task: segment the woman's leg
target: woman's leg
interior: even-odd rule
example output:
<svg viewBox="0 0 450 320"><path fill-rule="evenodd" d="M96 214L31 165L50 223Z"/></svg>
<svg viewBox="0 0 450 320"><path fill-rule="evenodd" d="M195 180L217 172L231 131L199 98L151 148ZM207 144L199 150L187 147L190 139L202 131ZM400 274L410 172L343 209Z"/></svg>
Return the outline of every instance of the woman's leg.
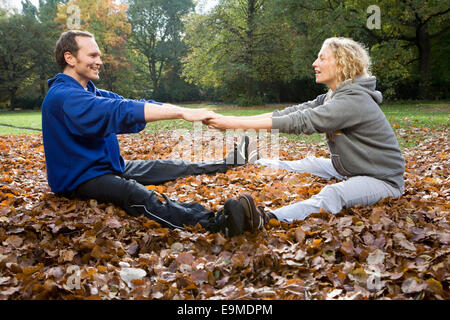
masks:
<svg viewBox="0 0 450 320"><path fill-rule="evenodd" d="M370 206L387 197L393 197L397 198L401 196L402 191L392 186L385 182L372 177L364 176L355 176L345 181L330 185L325 186L319 193L306 200L299 202L277 209L272 212L280 221L291 222L294 220L303 220L312 213L320 212L321 209L335 214L341 211L344 207L349 208L357 205Z"/></svg>
<svg viewBox="0 0 450 320"><path fill-rule="evenodd" d="M274 168L284 169L290 171L295 172L310 173L312 174L328 180L332 178L336 178L342 181L343 177L338 173L337 173L332 164L331 159L323 158L318 158L310 156L303 159L294 161L282 161L274 159L259 159L254 163L257 164L267 166Z"/></svg>

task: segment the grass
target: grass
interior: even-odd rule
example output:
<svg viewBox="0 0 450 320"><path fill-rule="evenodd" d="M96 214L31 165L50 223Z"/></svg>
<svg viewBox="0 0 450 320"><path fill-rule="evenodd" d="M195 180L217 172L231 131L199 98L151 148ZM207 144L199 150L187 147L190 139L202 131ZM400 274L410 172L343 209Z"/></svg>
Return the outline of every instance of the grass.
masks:
<svg viewBox="0 0 450 320"><path fill-rule="evenodd" d="M444 126L448 126L450 118L450 103L436 103L422 104L417 102L410 104L389 104L382 107L382 109L390 123L395 126L404 127L409 125L413 125L419 127L426 127L430 129L438 129Z"/></svg>
<svg viewBox="0 0 450 320"><path fill-rule="evenodd" d="M16 127L24 127L28 128L41 129L41 115L40 111L16 111L14 112L4 112L0 113L0 124L7 124Z"/></svg>
<svg viewBox="0 0 450 320"><path fill-rule="evenodd" d="M387 103L382 105L382 109L391 125L395 128L400 128L415 127L433 129L441 129L448 128L450 121L450 102L411 101L413 102L395 103ZM20 128L26 128L41 129L41 116L40 111L21 111L19 112L0 112L0 124L5 124L13 127L8 127L0 125L0 135L9 134L13 135L24 134L35 134L39 132ZM204 107L224 115L247 116L256 115L271 112L276 109L282 109L290 105L287 104L279 105L271 105L255 107L238 107L233 105L215 104L196 104L194 105L181 105L186 107L195 108ZM194 124L181 120L169 120L150 123L146 126L146 131L151 132L178 129L192 129ZM325 141L324 135L314 134L310 136L302 135L298 136L281 134L291 139L297 139L308 143ZM407 147L414 146L416 140L412 139L405 141L399 137L399 142L402 147Z"/></svg>

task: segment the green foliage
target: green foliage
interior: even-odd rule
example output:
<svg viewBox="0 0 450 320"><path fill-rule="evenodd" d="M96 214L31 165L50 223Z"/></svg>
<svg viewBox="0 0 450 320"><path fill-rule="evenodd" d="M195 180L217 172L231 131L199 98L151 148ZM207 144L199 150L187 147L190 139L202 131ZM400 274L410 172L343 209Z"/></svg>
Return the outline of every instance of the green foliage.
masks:
<svg viewBox="0 0 450 320"><path fill-rule="evenodd" d="M6 19L0 19L0 100L3 104L12 108L17 106L17 95L18 91L31 81L34 76L33 72L36 67L42 44L39 40L41 35L41 31L40 27L36 22L33 17L24 15L13 15Z"/></svg>
<svg viewBox="0 0 450 320"><path fill-rule="evenodd" d="M174 1L156 0L130 0L127 13L132 29L129 45L132 53L137 56L133 58L133 64L143 80L151 86L152 90L152 97L158 97L163 95L164 88L161 85L161 81L165 74L177 67L180 58L183 54L185 49L182 37L184 30L183 17L194 9L194 5L192 0L178 0Z"/></svg>
<svg viewBox="0 0 450 320"><path fill-rule="evenodd" d="M165 73L160 82L159 89L153 97L155 99L161 101L171 101L175 102L190 101L197 101L201 100L204 96L199 88L194 85L189 84L182 79L180 73L179 69L174 68L170 69Z"/></svg>
<svg viewBox="0 0 450 320"><path fill-rule="evenodd" d="M39 26L41 35L40 40L41 44L40 49L40 53L37 57L35 70L36 78L34 85L37 92L32 93L35 99L27 98L30 103L27 108L23 103L19 104L21 108L25 108L29 109L39 107L48 90L47 81L49 79L59 72L59 68L55 62L54 55L54 46L60 34L59 30L54 20L57 10L57 4L66 2L67 1L51 0L44 1L40 0L39 9L34 8L32 11Z"/></svg>
<svg viewBox="0 0 450 320"><path fill-rule="evenodd" d="M282 88L292 88L296 80L307 79L313 81L311 64L325 39L334 36L348 36L369 46L374 71L387 99L428 97L433 98L449 97L444 88L448 86L448 78L439 66L447 65L450 60L448 48L449 18L449 1L416 1L400 2L392 0L379 2L381 24L379 29L369 29L368 20L373 13L366 10L375 3L369 0L285 0L259 1L253 17L249 16L249 9L255 1L222 1L212 13L202 16L192 16L188 22L187 43L190 50L184 61L184 74L189 81L206 88L226 89L224 98L238 100L244 93L250 100L255 94L274 101L280 100ZM410 95L405 95L405 87Z"/></svg>
<svg viewBox="0 0 450 320"><path fill-rule="evenodd" d="M387 90L385 95L389 98L394 98L401 95L401 91L395 88L406 85L411 86L416 83L417 96L410 98L425 97L433 98L433 84L439 86L439 81L443 78L432 72L433 61L438 61L437 56L432 54L437 45L434 40L441 39L444 34L448 35L449 27L450 1L440 1L436 0L426 1L419 0L405 1L386 0L375 4L380 7L380 29L371 29L368 25L369 14L366 10L375 3L370 0L307 0L303 1L285 0L275 0L281 12L285 14L290 24L294 25L300 36L303 51L308 51L307 47L319 47L321 42L326 38L332 36L347 36L364 43L369 47L373 62L373 72ZM301 60L299 70L303 70Z"/></svg>
<svg viewBox="0 0 450 320"><path fill-rule="evenodd" d="M248 106L263 105L263 101L262 97L258 96L254 97L250 97L244 94L241 94L236 100L236 104L240 106Z"/></svg>
<svg viewBox="0 0 450 320"><path fill-rule="evenodd" d="M448 99L450 82L450 41L450 0L418 0L402 1L388 0L377 3L367 0L223 0L209 13L202 15L193 12L194 0L131 0L118 2L111 0L74 0L70 3L80 5L82 28L94 33L101 50L104 64L98 86L130 98L143 98L177 102L205 100L226 101L247 106L272 102L301 102L313 98L324 91L324 87L315 83L312 64L324 40L332 36L347 36L365 44L369 49L373 64L372 73L378 78L378 87L383 93L385 99L414 99L425 97L432 99ZM37 8L28 0L22 0L23 12L0 9L0 107L38 108L48 89L46 81L60 71L54 61L53 52L56 41L66 26L68 0L40 0ZM367 22L371 15L366 8L374 4L380 7L381 20L380 29L369 29Z"/></svg>
<svg viewBox="0 0 450 320"><path fill-rule="evenodd" d="M127 19L126 14L127 5L120 4L112 0L73 0L65 5L59 5L55 21L58 25L60 31L67 29L67 21L69 16L68 9L68 5L77 5L80 9L80 18L81 28L90 32L94 35L97 43L102 53L102 59L103 63L99 85L103 88L110 91L116 91L118 81L120 81L120 74L129 68L129 64L126 55L125 49L127 41L127 37L131 31L131 27Z"/></svg>
<svg viewBox="0 0 450 320"><path fill-rule="evenodd" d="M223 99L235 98L247 105L246 100L253 101L262 101L264 94L264 83L272 84L281 81L292 79L292 71L290 59L291 48L289 25L279 24L273 15L274 7L270 1L258 0L252 0L240 1L235 0L231 1L220 1L218 6L209 15L191 15L188 20L186 42L190 50L184 61L184 69L183 73L187 80L204 88L224 88Z"/></svg>
<svg viewBox="0 0 450 320"><path fill-rule="evenodd" d="M53 59L54 45L59 34L53 21L56 14L57 4L65 1L52 0L40 1L39 11L29 0L22 2L24 10L22 14L15 13L8 16L5 14L0 20L3 35L1 40L0 59L1 63L0 106L19 107L23 109L39 108L47 90L47 80L59 71Z"/></svg>

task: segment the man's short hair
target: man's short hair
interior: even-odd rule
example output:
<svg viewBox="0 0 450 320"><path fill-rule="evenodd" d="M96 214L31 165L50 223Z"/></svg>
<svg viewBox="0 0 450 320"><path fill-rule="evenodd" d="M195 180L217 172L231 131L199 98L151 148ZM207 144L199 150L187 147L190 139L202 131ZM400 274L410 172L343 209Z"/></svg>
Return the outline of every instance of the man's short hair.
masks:
<svg viewBox="0 0 450 320"><path fill-rule="evenodd" d="M69 52L76 57L79 49L76 39L77 36L87 37L94 38L92 34L86 31L74 30L70 30L62 33L56 44L55 51L54 51L56 62L63 71L67 65L67 62L65 61L64 54L65 52Z"/></svg>

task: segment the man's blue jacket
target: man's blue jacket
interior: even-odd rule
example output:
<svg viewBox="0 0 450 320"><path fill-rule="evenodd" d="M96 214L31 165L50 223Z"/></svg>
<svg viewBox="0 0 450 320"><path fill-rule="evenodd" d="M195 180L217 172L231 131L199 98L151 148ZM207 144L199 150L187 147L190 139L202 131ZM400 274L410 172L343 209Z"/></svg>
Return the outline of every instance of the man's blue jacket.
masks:
<svg viewBox="0 0 450 320"><path fill-rule="evenodd" d="M48 182L53 192L62 193L71 191L84 182L96 177L110 173L120 173L124 171L125 164L120 152L116 134L127 133L136 133L144 129L146 124L144 114L145 101L128 100L112 92L97 89L90 80L86 90L74 78L60 73L48 81L49 90L42 104L42 122L43 136Z"/></svg>

